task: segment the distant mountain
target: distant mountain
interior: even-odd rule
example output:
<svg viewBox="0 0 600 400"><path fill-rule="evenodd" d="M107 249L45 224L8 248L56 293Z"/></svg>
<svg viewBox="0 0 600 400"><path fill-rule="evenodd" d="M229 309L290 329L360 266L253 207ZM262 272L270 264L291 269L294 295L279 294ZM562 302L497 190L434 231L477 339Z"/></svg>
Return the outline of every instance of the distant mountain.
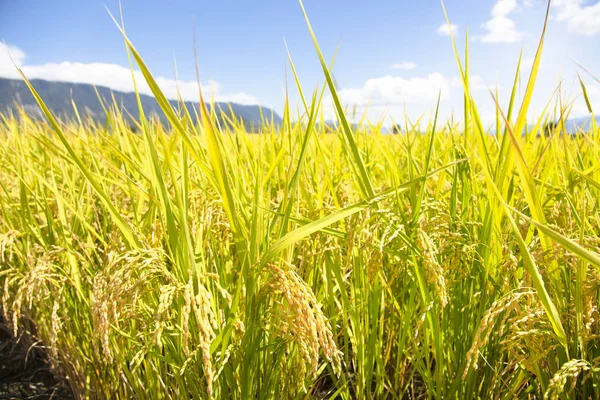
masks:
<svg viewBox="0 0 600 400"><path fill-rule="evenodd" d="M575 133L578 127L585 130L590 127L592 120L592 116L587 117L583 117L571 119L567 120L565 124L565 128L567 132L571 133ZM595 116L597 125L600 125L600 116L596 117Z"/></svg>
<svg viewBox="0 0 600 400"><path fill-rule="evenodd" d="M30 81L46 104L54 114L63 117L76 117L70 100L75 103L80 114L88 116L103 123L107 118L93 86L88 84L56 82L34 79ZM4 112L10 109L15 110L15 102L21 105L31 115L41 115L40 110L24 81L0 78L0 112ZM263 117L267 120L272 120L277 124L281 124L282 120L273 110L255 105L242 105L234 103L215 103L216 114L220 117L223 112L231 117L230 107L237 119L241 119L248 129L258 129L261 125L261 108ZM113 104L113 97L117 104L137 119L139 115L135 93L126 93L117 91L101 86L95 86L105 104ZM156 115L163 120L167 120L154 97L146 95L140 95L144 111L147 116ZM186 102L185 105L191 115L195 115L192 109L198 110L198 103ZM170 102L176 108L180 106L177 101Z"/></svg>
<svg viewBox="0 0 600 400"><path fill-rule="evenodd" d="M337 131L340 127L340 123L338 121L332 120L326 120L325 122L324 120L324 125L333 131ZM358 130L359 126L359 124L353 123L349 123L349 125L352 131L354 131ZM319 125L318 123L317 126Z"/></svg>

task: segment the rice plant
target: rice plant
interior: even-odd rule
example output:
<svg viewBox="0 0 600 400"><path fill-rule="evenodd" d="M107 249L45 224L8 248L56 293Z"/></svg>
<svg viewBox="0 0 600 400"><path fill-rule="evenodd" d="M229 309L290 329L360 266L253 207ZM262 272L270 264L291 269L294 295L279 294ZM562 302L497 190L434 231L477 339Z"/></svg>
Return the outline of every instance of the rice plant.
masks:
<svg viewBox="0 0 600 400"><path fill-rule="evenodd" d="M496 135L485 130L469 88L468 54L455 53L465 95L463 124L446 123L435 115L423 131L407 121L403 135L382 134L382 123L363 122L353 130L306 12L302 9L324 73L325 84L310 94L304 91L291 64L302 103L299 113L286 101L282 125L264 121L260 135L248 134L239 121L218 119L203 101L195 114L171 106L121 26L127 49L168 119L168 125L142 115L135 123L116 104L106 103L108 122L56 119L24 76L47 120L39 122L23 112L3 116L0 125L0 278L2 311L16 333L25 333L43 342L56 376L66 380L77 398L222 399L338 398L343 399L600 398L600 347L598 304L600 285L600 132L595 124L570 136L563 129L572 103L558 103L556 116L547 113L534 122L526 120L544 42L545 25L521 104L516 103L520 61L510 102L505 109L498 103ZM339 123L334 129L322 123L324 92L331 93ZM558 120L547 136L543 132L547 119Z"/></svg>

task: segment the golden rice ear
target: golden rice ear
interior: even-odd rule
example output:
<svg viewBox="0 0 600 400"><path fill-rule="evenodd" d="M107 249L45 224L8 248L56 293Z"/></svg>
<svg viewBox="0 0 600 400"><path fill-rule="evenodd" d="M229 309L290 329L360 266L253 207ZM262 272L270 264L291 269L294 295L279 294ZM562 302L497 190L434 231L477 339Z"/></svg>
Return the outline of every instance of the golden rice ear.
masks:
<svg viewBox="0 0 600 400"><path fill-rule="evenodd" d="M339 374L341 370L341 353L338 349L329 322L323 313L314 293L296 272L294 265L284 265L268 264L266 269L271 277L267 282L265 288L270 296L283 297L283 301L275 303L274 316L278 321L272 321L276 334L286 341L294 343L298 348L301 358L298 363L291 366L293 368L299 368L303 371L302 375L309 373L313 378L317 377L320 355L323 354L325 358L331 365L334 371Z"/></svg>
<svg viewBox="0 0 600 400"><path fill-rule="evenodd" d="M589 376L586 377L584 374L592 369L592 365L588 361L584 360L573 359L563 364L550 381L548 388L544 395L544 399L556 400L566 393L572 395L574 391L576 383L579 377L583 375L582 381L585 381ZM568 380L571 380L571 385L570 390L564 391Z"/></svg>

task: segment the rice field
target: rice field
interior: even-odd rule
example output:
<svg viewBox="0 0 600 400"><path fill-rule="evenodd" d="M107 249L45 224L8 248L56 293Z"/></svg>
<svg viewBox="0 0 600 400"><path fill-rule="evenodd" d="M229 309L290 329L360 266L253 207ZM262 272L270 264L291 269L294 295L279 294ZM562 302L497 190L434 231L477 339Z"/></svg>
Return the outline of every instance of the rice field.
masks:
<svg viewBox="0 0 600 400"><path fill-rule="evenodd" d="M337 97L334 81L307 20L324 71L325 85L306 93L292 69L302 101L298 112L286 101L282 126L265 121L260 136L246 133L240 121L220 121L203 105L195 116L171 107L135 48L123 34L132 59L144 75L170 123L143 117L133 124L114 104L106 103L108 123L104 126L85 119L57 120L37 96L46 121L34 120L23 113L3 116L0 125L0 283L2 311L15 333L28 335L42 342L56 376L67 382L76 398L203 399L351 399L600 398L600 346L598 305L600 289L600 131L595 123L571 136L563 131L572 103L557 101L536 121L526 119L543 48L543 33L531 72L516 68L511 104L498 106L496 136L485 131L469 89L468 54L455 54L465 90L464 114L458 124L436 118L420 125L403 122L403 135L382 134L382 123L363 121L354 129ZM339 123L334 128L323 123L322 105L328 90L335 103ZM523 98L517 102L517 79L521 74L528 79Z"/></svg>

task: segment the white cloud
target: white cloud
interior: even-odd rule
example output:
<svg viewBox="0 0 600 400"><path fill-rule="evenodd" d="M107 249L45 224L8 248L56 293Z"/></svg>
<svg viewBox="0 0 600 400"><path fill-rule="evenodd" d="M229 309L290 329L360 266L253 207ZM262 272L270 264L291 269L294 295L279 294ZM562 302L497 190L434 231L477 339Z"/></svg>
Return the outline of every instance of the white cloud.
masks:
<svg viewBox="0 0 600 400"><path fill-rule="evenodd" d="M10 58L9 53L28 79L42 79L50 81L57 81L79 83L85 83L100 86L105 86L117 91L134 92L134 87L130 69L116 64L100 63L85 63L73 62L49 63L37 65L29 65L25 62L26 54L17 47L0 43L0 77L19 79L19 75ZM161 77L154 77L165 95L171 99L177 99L177 84L184 100L198 101L198 85L196 81L178 80ZM259 104L258 98L243 92L233 93L223 93L221 85L217 81L210 80L202 85L202 89L205 96L214 96L215 101L232 102L243 104ZM140 93L152 95L150 88L146 83L141 71L135 69L134 76Z"/></svg>
<svg viewBox="0 0 600 400"><path fill-rule="evenodd" d="M492 17L506 16L516 9L517 4L517 0L497 0L497 1L492 10Z"/></svg>
<svg viewBox="0 0 600 400"><path fill-rule="evenodd" d="M417 64L413 62L407 61L405 62L403 62L391 65L391 69L402 70L411 70L416 68Z"/></svg>
<svg viewBox="0 0 600 400"><path fill-rule="evenodd" d="M439 94L442 99L447 99L450 93L452 80L439 73L435 72L425 76L406 78L394 76L386 76L368 79L361 87L345 88L338 90L339 95L342 105L348 109L347 117L351 119L353 115L359 118L366 112L368 116L374 120L379 120L388 114L397 117L402 116L406 106L410 118L416 118L419 114L435 105ZM336 115L331 96L327 96L323 101L325 118L329 120L336 120ZM352 114L355 109L356 115Z"/></svg>
<svg viewBox="0 0 600 400"><path fill-rule="evenodd" d="M0 76L4 77L17 78L18 76L18 72L13 64L13 60L16 65L21 66L25 57L25 53L18 48L14 46L9 46L2 42L0 42Z"/></svg>
<svg viewBox="0 0 600 400"><path fill-rule="evenodd" d="M527 71L531 70L535 61L535 57L533 55L522 60L521 69Z"/></svg>
<svg viewBox="0 0 600 400"><path fill-rule="evenodd" d="M450 36L455 34L458 33L458 29L459 29L458 25L452 23L449 27L447 23L442 23L437 29L437 33L444 36Z"/></svg>
<svg viewBox="0 0 600 400"><path fill-rule="evenodd" d="M523 74L529 75L535 61L535 56L531 56L526 58L525 57L522 61L521 68L521 73ZM545 54L542 54L539 65L540 68L544 67L546 63L545 62Z"/></svg>
<svg viewBox="0 0 600 400"><path fill-rule="evenodd" d="M517 0L497 0L492 10L491 15L493 17L481 25L487 31L486 34L479 38L481 41L491 43L512 43L520 41L523 34L517 31L515 21L508 17L517 7Z"/></svg>
<svg viewBox="0 0 600 400"><path fill-rule="evenodd" d="M425 102L429 103L436 100L440 90L442 98L446 98L450 90L450 80L441 74L436 72L423 77L416 77L408 79L400 77L386 76L379 78L373 78L366 81L362 87L356 88L342 89L338 93L343 102L350 105L365 106L369 105L380 106L397 105L405 103Z"/></svg>
<svg viewBox="0 0 600 400"><path fill-rule="evenodd" d="M486 82L481 76L476 75L469 77L469 84L471 90L480 91L487 91L491 90L495 93L496 87L499 91L502 90L502 85L496 83L492 83Z"/></svg>
<svg viewBox="0 0 600 400"><path fill-rule="evenodd" d="M497 86L498 90L502 90L502 85L492 84L487 82L484 78L479 75L470 75L469 78L469 87L471 92L476 91L484 91L489 92L489 90L495 91ZM453 77L450 81L450 87L458 89L462 93L463 89L463 85L461 77Z"/></svg>
<svg viewBox="0 0 600 400"><path fill-rule="evenodd" d="M584 0L555 0L552 4L557 10L557 14L556 16L558 20L567 22L569 31L587 36L591 36L600 34L600 1L598 1L594 4L590 5L584 5Z"/></svg>
<svg viewBox="0 0 600 400"><path fill-rule="evenodd" d="M586 86L586 91L589 97L591 98L595 98L600 99L600 84L589 84L589 82Z"/></svg>
<svg viewBox="0 0 600 400"><path fill-rule="evenodd" d="M462 80L456 76L450 77L437 72L422 76L409 78L393 76L385 76L366 80L362 86L358 87L340 89L338 93L343 106L347 108L346 117L357 123L365 114L373 121L379 121L383 118L387 123L391 123L390 115L396 122L403 121L405 115L413 122L417 121L420 116L424 116L423 122L433 118L438 95L442 95L439 112L439 120L446 122L453 114L456 121L460 121L464 102ZM495 114L495 107L488 88L495 92L496 83L486 81L482 76L472 75L469 79L471 92L478 100L478 105L484 124L489 126L494 122ZM330 96L324 100L324 107L325 119L336 120L336 115ZM500 84L500 97L506 97Z"/></svg>

